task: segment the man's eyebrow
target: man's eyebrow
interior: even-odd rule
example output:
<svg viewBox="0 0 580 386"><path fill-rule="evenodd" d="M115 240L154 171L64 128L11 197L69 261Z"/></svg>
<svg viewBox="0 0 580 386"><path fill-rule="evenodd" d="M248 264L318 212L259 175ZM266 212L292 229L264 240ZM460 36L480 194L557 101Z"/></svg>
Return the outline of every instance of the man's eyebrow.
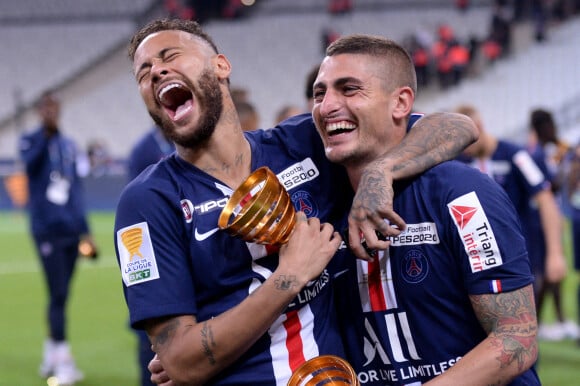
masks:
<svg viewBox="0 0 580 386"><path fill-rule="evenodd" d="M340 87L348 83L354 83L359 84L361 83L359 79L354 77L343 77L337 79L332 82L332 86L335 87ZM313 88L325 88L327 87L327 83L322 81L321 81L314 84Z"/></svg>
<svg viewBox="0 0 580 386"><path fill-rule="evenodd" d="M349 77L344 77L336 79L333 83L334 86L342 86L347 83L354 83L358 84L361 83L359 79L354 77L348 76Z"/></svg>
<svg viewBox="0 0 580 386"><path fill-rule="evenodd" d="M156 57L162 58L166 55L168 51L175 49L177 49L177 47L167 47L161 50L160 50ZM145 62L141 64L141 65L136 72L136 74L137 74L147 67L151 67L151 62L149 61L150 62Z"/></svg>

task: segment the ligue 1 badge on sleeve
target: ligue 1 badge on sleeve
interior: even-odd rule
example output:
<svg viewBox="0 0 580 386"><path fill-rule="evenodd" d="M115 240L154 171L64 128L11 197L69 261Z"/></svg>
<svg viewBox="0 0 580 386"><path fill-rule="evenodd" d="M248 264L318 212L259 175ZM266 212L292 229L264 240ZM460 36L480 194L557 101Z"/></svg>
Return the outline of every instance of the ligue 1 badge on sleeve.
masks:
<svg viewBox="0 0 580 386"><path fill-rule="evenodd" d="M233 193L220 215L218 222L218 227L233 235L238 236L244 240L261 244L282 245L288 241L296 220L293 204L287 192L273 172L268 167L261 167L253 172Z"/></svg>
<svg viewBox="0 0 580 386"><path fill-rule="evenodd" d="M356 373L350 364L345 360L337 356L331 355L323 355L313 358L307 361L298 368L292 375L286 386L316 386L320 385L331 386L346 386L351 385L356 386L360 386Z"/></svg>

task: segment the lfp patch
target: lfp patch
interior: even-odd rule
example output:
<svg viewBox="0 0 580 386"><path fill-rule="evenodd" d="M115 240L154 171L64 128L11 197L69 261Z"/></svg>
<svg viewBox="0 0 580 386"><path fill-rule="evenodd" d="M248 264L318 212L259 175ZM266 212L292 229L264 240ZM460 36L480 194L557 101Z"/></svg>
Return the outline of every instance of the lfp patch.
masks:
<svg viewBox="0 0 580 386"><path fill-rule="evenodd" d="M149 232L147 222L142 222L118 230L116 236L122 277L124 282L127 287L159 278L159 274Z"/></svg>

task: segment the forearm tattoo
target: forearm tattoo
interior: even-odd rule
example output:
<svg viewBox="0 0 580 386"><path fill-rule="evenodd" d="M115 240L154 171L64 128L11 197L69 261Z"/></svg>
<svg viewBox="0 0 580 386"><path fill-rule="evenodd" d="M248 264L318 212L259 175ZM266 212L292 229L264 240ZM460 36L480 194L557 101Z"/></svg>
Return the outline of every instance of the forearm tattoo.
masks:
<svg viewBox="0 0 580 386"><path fill-rule="evenodd" d="M369 213L374 213L379 208L392 207L392 202L394 194L392 186L392 182L386 179L383 170L375 168L365 170L361 178L357 192L353 200L352 209L349 216L356 221L362 221L366 219Z"/></svg>
<svg viewBox="0 0 580 386"><path fill-rule="evenodd" d="M446 160L454 159L470 144L475 141L477 132L472 120L460 114L446 113L434 113L419 119L400 144L389 154L390 158L403 161L394 165L393 172L398 172L404 177L410 177Z"/></svg>
<svg viewBox="0 0 580 386"><path fill-rule="evenodd" d="M286 275L281 275L274 281L275 285L275 288L282 291L287 291L294 287L297 283L296 277L293 275L287 277Z"/></svg>
<svg viewBox="0 0 580 386"><path fill-rule="evenodd" d="M499 363L500 368L511 366L515 363L519 371L525 370L527 365L536 358L538 348L536 339L537 323L532 286L530 285L521 289L506 293L485 295L470 296L473 307L482 326L491 338L491 343L496 349L498 354L496 358Z"/></svg>
<svg viewBox="0 0 580 386"><path fill-rule="evenodd" d="M203 347L204 353L206 356L210 365L215 365L216 361L214 353L212 349L216 346L216 345L211 327L207 321L205 321L202 326L201 333L201 342Z"/></svg>
<svg viewBox="0 0 580 386"><path fill-rule="evenodd" d="M164 349L170 342L175 335L175 333L179 327L180 323L179 319L175 318L168 321L165 325L159 332L153 340L152 338L153 351L158 353Z"/></svg>

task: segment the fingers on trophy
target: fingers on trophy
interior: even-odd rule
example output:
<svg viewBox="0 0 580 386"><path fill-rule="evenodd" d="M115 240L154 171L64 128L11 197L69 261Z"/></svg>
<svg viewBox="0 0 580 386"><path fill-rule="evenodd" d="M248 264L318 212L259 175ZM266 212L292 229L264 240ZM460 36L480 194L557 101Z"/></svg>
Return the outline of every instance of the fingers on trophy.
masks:
<svg viewBox="0 0 580 386"><path fill-rule="evenodd" d="M220 215L218 222L219 228L246 241L262 244L281 245L287 242L293 229L297 216L289 195L274 173L268 167L261 167L252 173L233 193ZM360 386L355 372L348 362L339 357L331 355L323 355L311 359L300 366L293 374L289 381L287 386L344 385L351 385Z"/></svg>

